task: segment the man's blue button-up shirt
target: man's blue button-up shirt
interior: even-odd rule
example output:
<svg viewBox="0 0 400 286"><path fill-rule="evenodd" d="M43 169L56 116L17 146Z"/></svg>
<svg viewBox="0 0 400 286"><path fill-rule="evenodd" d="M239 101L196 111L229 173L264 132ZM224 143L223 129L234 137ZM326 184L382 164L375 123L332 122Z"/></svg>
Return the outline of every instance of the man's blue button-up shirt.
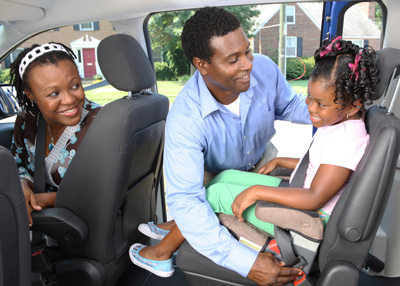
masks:
<svg viewBox="0 0 400 286"><path fill-rule="evenodd" d="M204 169L215 174L227 169L248 170L258 162L264 151L266 142L275 135L274 120L279 119L299 123L310 123L305 97L297 94L284 78L277 66L268 57L254 54L253 67L251 74L250 87L247 91L240 94L240 116L233 114L213 97L198 70L186 84L173 103L167 119L166 130L164 167L166 178L167 202L172 215L182 233L192 247L216 263L237 272L246 278L258 254L255 250L251 249L233 238L226 228L221 226L216 216L206 200L206 193L203 183Z"/></svg>

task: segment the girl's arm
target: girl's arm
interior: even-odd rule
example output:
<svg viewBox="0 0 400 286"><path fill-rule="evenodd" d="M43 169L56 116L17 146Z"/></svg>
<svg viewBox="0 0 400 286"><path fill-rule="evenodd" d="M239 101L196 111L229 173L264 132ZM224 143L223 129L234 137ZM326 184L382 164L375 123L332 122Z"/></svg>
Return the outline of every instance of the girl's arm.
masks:
<svg viewBox="0 0 400 286"><path fill-rule="evenodd" d="M248 188L236 197L232 205L233 214L241 221L243 221L242 214L245 209L258 201L266 201L283 205L290 207L307 210L316 210L324 206L344 185L347 181L352 171L346 168L332 165L321 164L313 180L309 189L301 188L286 188L272 187L256 185Z"/></svg>
<svg viewBox="0 0 400 286"><path fill-rule="evenodd" d="M268 174L277 168L280 167L286 168L294 170L296 166L299 162L299 158L289 158L279 157L273 159L263 166L257 171L257 173L264 174Z"/></svg>

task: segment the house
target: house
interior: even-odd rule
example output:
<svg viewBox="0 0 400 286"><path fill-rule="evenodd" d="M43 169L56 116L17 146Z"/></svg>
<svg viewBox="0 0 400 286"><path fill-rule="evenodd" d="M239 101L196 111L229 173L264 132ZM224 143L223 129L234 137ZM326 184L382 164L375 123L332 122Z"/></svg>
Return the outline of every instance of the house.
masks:
<svg viewBox="0 0 400 286"><path fill-rule="evenodd" d="M40 34L26 41L10 54L4 62L5 64L5 68L8 68L10 64L24 48L28 48L34 44L43 44L49 42L59 42L64 44L72 49L77 57L76 62L79 72L82 78L91 78L95 75L102 74L97 61L97 47L100 41L108 36L117 33L111 23L107 21L96 21L68 26L55 29Z"/></svg>
<svg viewBox="0 0 400 286"><path fill-rule="evenodd" d="M286 21L287 25L286 32L286 57L310 57L314 55L314 51L320 46L321 27L323 8L323 3L300 3L286 4ZM374 24L375 10L375 2L367 2L352 6L347 11L344 19L344 23L343 39L350 40L359 46L370 45L375 49L379 48L380 37L381 33L378 27ZM259 17L261 23L255 31L252 45L255 52L267 55L273 59L278 59L279 36L280 10L281 5L277 4L275 5L261 6L261 13Z"/></svg>

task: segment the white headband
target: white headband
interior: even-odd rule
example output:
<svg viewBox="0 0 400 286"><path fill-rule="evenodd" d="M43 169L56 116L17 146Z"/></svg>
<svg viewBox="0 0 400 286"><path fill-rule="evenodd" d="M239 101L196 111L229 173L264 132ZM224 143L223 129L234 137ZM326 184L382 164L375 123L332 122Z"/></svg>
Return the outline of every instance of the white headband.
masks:
<svg viewBox="0 0 400 286"><path fill-rule="evenodd" d="M44 44L40 46L33 49L25 55L21 62L19 66L19 74L22 80L26 67L27 69L28 65L38 57L46 53L54 51L62 51L68 54L69 54L66 49L62 46L58 44L52 43L48 44Z"/></svg>

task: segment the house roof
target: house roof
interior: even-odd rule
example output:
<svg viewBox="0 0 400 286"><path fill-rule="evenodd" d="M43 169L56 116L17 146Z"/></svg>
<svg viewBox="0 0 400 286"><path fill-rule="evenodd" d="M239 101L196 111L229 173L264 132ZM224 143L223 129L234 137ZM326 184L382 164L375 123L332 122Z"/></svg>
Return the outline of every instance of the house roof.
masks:
<svg viewBox="0 0 400 286"><path fill-rule="evenodd" d="M322 17L323 9L323 3L298 3L298 5L310 19L316 26L320 31L321 28Z"/></svg>
<svg viewBox="0 0 400 286"><path fill-rule="evenodd" d="M354 5L345 13L345 22L343 34L343 38L352 39L379 39L381 32L377 27L361 10L358 5ZM297 3L297 6L302 9L309 18L316 26L320 31L321 27L323 8L323 3L319 2L320 3ZM260 14L257 22L261 24L255 29L254 34L255 35L263 28L268 27L267 24L276 13L279 12L280 6L279 4L273 4L269 5L259 5Z"/></svg>
<svg viewBox="0 0 400 286"><path fill-rule="evenodd" d="M379 39L381 34L380 30L378 28L361 10L358 5L354 5L346 12L345 17L344 24L343 38L356 39L358 38L363 39Z"/></svg>

